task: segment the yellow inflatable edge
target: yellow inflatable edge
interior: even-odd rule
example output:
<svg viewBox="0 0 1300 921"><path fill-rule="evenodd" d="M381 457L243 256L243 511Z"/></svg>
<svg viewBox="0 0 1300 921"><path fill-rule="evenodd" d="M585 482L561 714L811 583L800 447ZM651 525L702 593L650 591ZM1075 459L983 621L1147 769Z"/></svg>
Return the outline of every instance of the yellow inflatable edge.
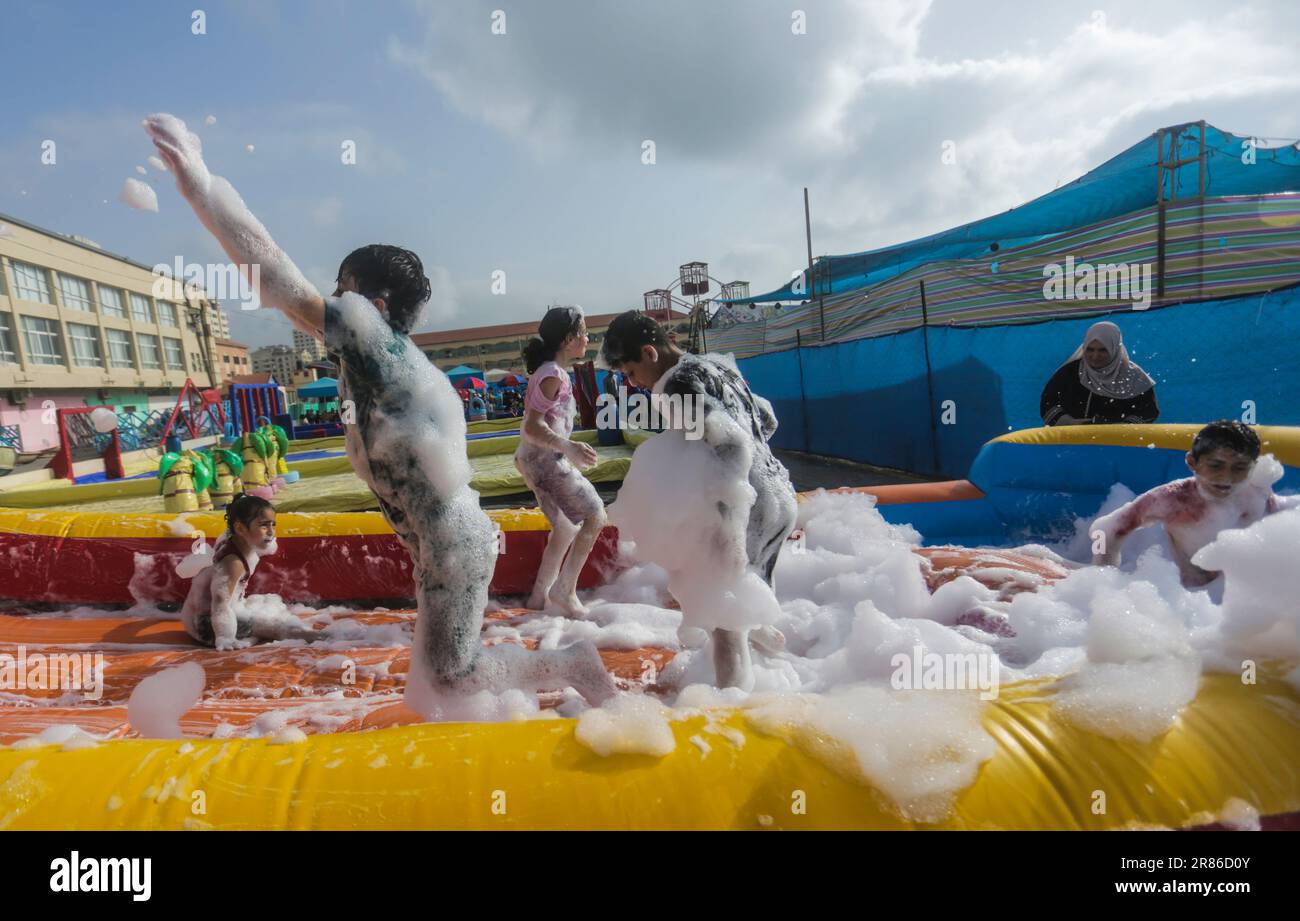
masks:
<svg viewBox="0 0 1300 921"><path fill-rule="evenodd" d="M1255 809L1263 817L1300 811L1300 694L1274 675L1248 686L1232 675L1210 675L1170 730L1150 742L1122 741L1094 734L1064 721L1051 705L1051 689L1041 681L1009 686L984 711L983 724L996 743L996 753L934 821L920 822L863 776L848 751L794 729L773 734L757 731L742 710L705 711L671 724L676 747L664 757L641 754L596 755L575 737L576 720L559 719L489 724L427 724L369 732L314 736L287 745L265 740L114 741L68 751L53 746L0 748L0 829L756 829L1117 829L1176 827L1212 822L1227 810Z"/></svg>

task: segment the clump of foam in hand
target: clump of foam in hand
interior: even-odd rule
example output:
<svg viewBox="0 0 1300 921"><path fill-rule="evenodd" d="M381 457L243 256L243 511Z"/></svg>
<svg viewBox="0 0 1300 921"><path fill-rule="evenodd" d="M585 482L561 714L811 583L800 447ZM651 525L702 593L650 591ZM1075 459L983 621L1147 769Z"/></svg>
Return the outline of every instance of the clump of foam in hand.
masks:
<svg viewBox="0 0 1300 921"><path fill-rule="evenodd" d="M191 178L195 187L191 191L194 207L219 227L227 239L237 241L242 248L237 260L241 265L260 265L258 297L262 302L276 306L317 298L321 296L275 243L235 190L224 178L210 173L202 162L202 147L200 138L188 129L183 121L168 113L150 115L144 122L147 130L164 135L179 148L182 156L196 166L196 174Z"/></svg>
<svg viewBox="0 0 1300 921"><path fill-rule="evenodd" d="M139 682L128 700L128 723L143 738L168 739L183 737L178 720L200 700L206 681L205 670L195 662L188 663L150 675Z"/></svg>
<svg viewBox="0 0 1300 921"><path fill-rule="evenodd" d="M147 157L147 163L155 169L162 172L167 172L168 168L165 162L158 155L151 155Z"/></svg>
<svg viewBox="0 0 1300 921"><path fill-rule="evenodd" d="M606 702L602 707L589 709L579 716L575 734L576 740L602 757L618 754L645 754L661 757L675 750L675 739L668 721L669 711L654 698L636 694L620 694Z"/></svg>
<svg viewBox="0 0 1300 921"><path fill-rule="evenodd" d="M761 576L747 565L746 527L756 494L748 479L753 443L724 412L713 412L705 420L705 438L688 441L683 431L673 429L654 436L638 447L618 497L609 510L610 521L636 546L637 557L659 565L669 573L669 590L681 604L684 627L742 629L772 622L781 616L777 600ZM727 462L719 461L714 445L730 445ZM729 510L725 519L718 511L723 504Z"/></svg>
<svg viewBox="0 0 1300 921"><path fill-rule="evenodd" d="M1224 573L1221 633L1222 645L1231 652L1253 657L1275 659L1300 659L1300 583L1300 566L1296 566L1297 550L1300 546L1300 508L1272 514L1246 528L1226 530L1192 557L1193 564Z"/></svg>
<svg viewBox="0 0 1300 921"><path fill-rule="evenodd" d="M158 212L157 196L153 188L147 184L135 178L127 178L119 195L119 199L132 208L147 211Z"/></svg>

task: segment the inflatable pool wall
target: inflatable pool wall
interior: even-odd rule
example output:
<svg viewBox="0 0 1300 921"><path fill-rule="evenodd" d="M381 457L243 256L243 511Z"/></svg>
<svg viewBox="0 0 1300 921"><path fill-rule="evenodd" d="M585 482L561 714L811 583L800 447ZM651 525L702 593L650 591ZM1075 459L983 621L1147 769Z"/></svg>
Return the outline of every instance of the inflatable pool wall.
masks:
<svg viewBox="0 0 1300 921"><path fill-rule="evenodd" d="M1188 474L1184 458L1199 425L1041 427L1009 434L986 443L965 480L854 489L876 496L882 517L894 524L910 524L920 531L927 545L1002 546L1058 539L1073 533L1075 519L1094 516L1115 483L1138 493ZM171 515L71 513L0 509L0 557L11 565L0 597L28 603L128 604L138 600L179 604L188 585L171 570L192 547L191 528L213 542L225 526L220 514L189 513L179 535ZM379 512L279 514L279 553L264 559L250 586L252 592L281 594L287 601L346 602L408 599L412 577L409 557ZM549 522L535 509L489 511L502 533L502 549L490 589L496 596L528 593L549 532ZM1264 449L1284 464L1285 475L1275 488L1283 492L1300 489L1300 427L1258 427ZM602 533L579 581L580 588L592 587L608 579L616 565L617 533L611 526Z"/></svg>

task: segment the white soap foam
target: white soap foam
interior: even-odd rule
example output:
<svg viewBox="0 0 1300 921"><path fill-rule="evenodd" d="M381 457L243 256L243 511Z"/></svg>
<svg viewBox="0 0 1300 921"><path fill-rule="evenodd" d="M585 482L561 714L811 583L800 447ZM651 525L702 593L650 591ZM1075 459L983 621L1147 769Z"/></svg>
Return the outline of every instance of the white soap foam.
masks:
<svg viewBox="0 0 1300 921"><path fill-rule="evenodd" d="M140 681L132 692L128 701L128 723L143 738L166 739L183 737L179 724L180 717L193 708L201 698L206 681L206 674L202 666L193 661L150 675Z"/></svg>
<svg viewBox="0 0 1300 921"><path fill-rule="evenodd" d="M616 754L643 754L661 757L675 750L675 739L668 721L670 711L662 704L650 697L637 694L620 694L605 702L602 707L588 709L579 716L575 736L579 742L597 754L605 757Z"/></svg>
<svg viewBox="0 0 1300 921"><path fill-rule="evenodd" d="M684 626L739 629L771 623L781 615L778 603L762 577L746 565L746 525L757 494L747 479L753 443L725 413L715 412L706 416L703 439L689 440L681 429L656 434L638 447L616 501L609 507L609 518L624 537L636 544L638 559L654 562L669 573L668 588L681 605ZM731 461L719 463L714 445L722 443L731 446ZM717 511L718 504L725 504L732 512L725 520Z"/></svg>
<svg viewBox="0 0 1300 921"><path fill-rule="evenodd" d="M120 200L134 209L154 212L158 212L158 203L156 193L151 186L135 178L127 178L119 195Z"/></svg>

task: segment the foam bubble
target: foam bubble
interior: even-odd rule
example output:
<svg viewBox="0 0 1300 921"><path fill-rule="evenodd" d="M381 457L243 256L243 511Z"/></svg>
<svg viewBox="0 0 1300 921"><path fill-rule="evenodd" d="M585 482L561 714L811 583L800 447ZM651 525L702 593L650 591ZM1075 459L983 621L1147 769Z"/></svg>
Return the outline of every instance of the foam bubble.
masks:
<svg viewBox="0 0 1300 921"><path fill-rule="evenodd" d="M589 709L578 718L575 736L579 742L597 754L606 757L615 754L644 754L661 757L675 750L675 739L668 722L669 710L653 698L635 694L620 694L606 702L602 707Z"/></svg>
<svg viewBox="0 0 1300 921"><path fill-rule="evenodd" d="M134 209L155 212L159 212L156 193L151 186L135 178L127 178L119 195L121 201Z"/></svg>
<svg viewBox="0 0 1300 921"><path fill-rule="evenodd" d="M166 739L183 737L178 720L200 700L206 681L206 674L202 666L194 662L187 663L147 676L137 684L128 701L128 723L143 738Z"/></svg>

